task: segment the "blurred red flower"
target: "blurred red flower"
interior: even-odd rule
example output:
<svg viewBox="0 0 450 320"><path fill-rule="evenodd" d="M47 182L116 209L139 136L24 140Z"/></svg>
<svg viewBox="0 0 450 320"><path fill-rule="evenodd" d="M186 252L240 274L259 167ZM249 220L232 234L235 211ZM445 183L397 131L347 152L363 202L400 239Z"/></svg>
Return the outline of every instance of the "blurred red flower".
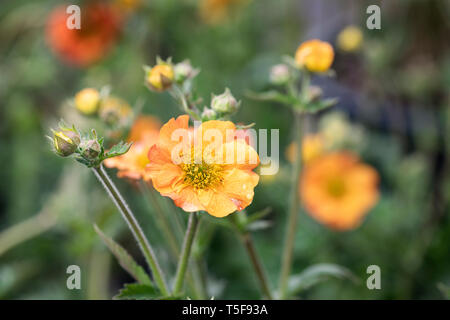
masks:
<svg viewBox="0 0 450 320"><path fill-rule="evenodd" d="M117 40L122 23L122 17L114 6L105 3L95 2L87 5L81 8L81 29L68 29L66 23L70 15L66 13L66 6L59 6L52 11L47 20L46 33L47 42L56 55L64 61L75 66L84 67L89 65L103 58Z"/></svg>

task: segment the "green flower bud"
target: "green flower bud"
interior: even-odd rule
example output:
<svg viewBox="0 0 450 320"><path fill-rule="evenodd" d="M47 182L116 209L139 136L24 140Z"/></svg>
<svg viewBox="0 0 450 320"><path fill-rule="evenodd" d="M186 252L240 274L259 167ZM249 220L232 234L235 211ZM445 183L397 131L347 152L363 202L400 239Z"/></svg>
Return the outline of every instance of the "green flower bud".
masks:
<svg viewBox="0 0 450 320"><path fill-rule="evenodd" d="M99 155L101 151L101 147L98 141L94 139L85 142L82 147L82 156L87 159L92 160L96 159Z"/></svg>
<svg viewBox="0 0 450 320"><path fill-rule="evenodd" d="M213 96L213 98L211 104L211 108L215 111L222 114L230 114L235 112L238 110L240 103L234 97L231 93L229 89L227 88L223 94L217 96Z"/></svg>
<svg viewBox="0 0 450 320"><path fill-rule="evenodd" d="M77 148L80 143L80 135L76 131L68 130L57 131L53 131L53 142L56 153L61 156L66 157L72 155L77 149Z"/></svg>
<svg viewBox="0 0 450 320"><path fill-rule="evenodd" d="M213 120L217 118L217 112L209 108L205 107L201 115L202 120L207 121L209 120Z"/></svg>
<svg viewBox="0 0 450 320"><path fill-rule="evenodd" d="M183 82L187 79L192 77L196 75L196 72L188 60L179 63L174 66L175 81L178 83L182 83Z"/></svg>
<svg viewBox="0 0 450 320"><path fill-rule="evenodd" d="M284 64L278 64L274 66L273 66L270 73L270 81L275 85L283 85L287 83L290 80L291 76L290 71L288 66Z"/></svg>

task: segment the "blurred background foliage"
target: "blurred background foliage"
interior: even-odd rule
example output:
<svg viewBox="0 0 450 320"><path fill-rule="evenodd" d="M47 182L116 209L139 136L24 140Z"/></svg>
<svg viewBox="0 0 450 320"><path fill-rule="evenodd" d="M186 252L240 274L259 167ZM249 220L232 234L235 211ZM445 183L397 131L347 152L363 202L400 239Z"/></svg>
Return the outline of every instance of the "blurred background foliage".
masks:
<svg viewBox="0 0 450 320"><path fill-rule="evenodd" d="M259 91L268 88L270 68L286 54L293 55L300 42L314 37L333 43L336 51L334 78L314 77L313 83L321 86L326 96L340 98L337 106L313 117L313 130L318 130L322 117L333 116L337 110L345 126L357 126L363 134L358 143L358 151L363 160L376 168L381 178L381 198L358 229L346 232L331 231L302 212L297 235L293 273L298 273L314 263L332 263L345 266L359 278L359 282L331 278L301 292L300 298L317 299L443 299L450 283L450 226L449 211L450 191L449 166L450 146L450 2L443 0L381 2L382 30L368 30L365 26L369 2L353 0L334 2L322 0L210 0L148 0L110 0L111 5L121 6L122 19L119 37L98 61L82 67L67 64L52 50L46 35L46 26L50 12L62 2L15 0L0 3L0 251L0 299L88 299L111 298L123 284L133 281L119 266L91 227L94 222L142 261L131 236L92 174L77 163L55 157L45 137L60 118L85 129L91 127L94 120L81 117L69 102L81 88L109 86L114 94L126 100L131 106L142 105L142 112L157 116L164 122L180 113L168 95L151 93L144 85L143 64L153 65L157 56L181 61L187 59L202 71L195 81L197 93L208 103L211 93L219 94L227 87L244 103L234 122L256 123L256 128L280 128L280 172L275 176L262 178L248 213L270 208L270 227L254 233L257 247L267 268L273 288L278 276L291 169L283 153L291 141L291 114L278 104L255 102L247 97L248 90ZM259 297L258 287L247 257L235 235L225 228L214 228L206 222L201 226L205 249L198 245L197 251L203 254L207 267L209 294L217 298L250 299ZM152 209L135 186L124 180L115 179L144 226L166 269L175 270L167 252L167 246L151 214ZM337 35L348 25L358 26L363 33L362 43L356 51L337 47ZM66 267L72 264L80 265L82 272L82 291L66 289ZM382 290L368 290L365 284L367 265L380 265L382 273ZM70 1L82 7L92 1Z"/></svg>

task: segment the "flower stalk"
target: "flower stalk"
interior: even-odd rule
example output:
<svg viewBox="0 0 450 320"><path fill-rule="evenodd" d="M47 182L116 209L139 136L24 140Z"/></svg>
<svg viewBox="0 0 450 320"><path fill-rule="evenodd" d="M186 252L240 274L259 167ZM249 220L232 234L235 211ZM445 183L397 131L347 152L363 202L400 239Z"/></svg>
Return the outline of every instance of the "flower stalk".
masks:
<svg viewBox="0 0 450 320"><path fill-rule="evenodd" d="M188 224L183 243L182 250L179 261L175 278L173 293L174 296L178 296L182 292L186 271L188 264L193 241L194 240L198 224L198 220L197 213L190 213Z"/></svg>
<svg viewBox="0 0 450 320"><path fill-rule="evenodd" d="M297 146L296 151L295 161L293 165L289 211L286 228L287 229L282 256L281 266L280 283L279 282L280 298L282 299L286 298L288 286L288 281L292 266L292 259L295 240L295 236L297 228L298 213L300 206L298 188L300 180L300 173L302 165L302 133L303 129L302 122L302 113L294 110L294 122L295 142Z"/></svg>
<svg viewBox="0 0 450 320"><path fill-rule="evenodd" d="M250 233L247 232L242 235L241 238L244 245L249 256L258 278L263 292L267 299L272 300L272 296L263 266L255 249L252 238Z"/></svg>
<svg viewBox="0 0 450 320"><path fill-rule="evenodd" d="M159 265L151 246L141 228L134 215L123 198L113 182L109 177L101 163L98 167L93 167L92 169L95 175L105 188L113 201L121 213L123 218L127 223L135 238L152 272L155 281L163 296L169 296L170 293L166 284L163 273Z"/></svg>
<svg viewBox="0 0 450 320"><path fill-rule="evenodd" d="M230 217L233 224L236 230L239 234L241 240L246 250L256 274L261 287L262 292L269 301L273 299L270 288L269 283L267 279L264 267L258 255L253 242L253 239L250 233L246 228L245 223L245 218L235 213Z"/></svg>

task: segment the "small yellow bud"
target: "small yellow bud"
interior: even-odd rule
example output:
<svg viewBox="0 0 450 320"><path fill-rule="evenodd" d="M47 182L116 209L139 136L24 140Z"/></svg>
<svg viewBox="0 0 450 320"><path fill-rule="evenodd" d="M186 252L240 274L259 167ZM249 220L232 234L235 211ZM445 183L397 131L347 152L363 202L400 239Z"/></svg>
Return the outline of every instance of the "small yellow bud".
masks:
<svg viewBox="0 0 450 320"><path fill-rule="evenodd" d="M98 90L91 88L86 88L77 93L75 97L75 105L77 109L82 113L86 115L92 115L96 113L98 109L100 101L100 94Z"/></svg>
<svg viewBox="0 0 450 320"><path fill-rule="evenodd" d="M361 47L363 39L363 34L360 28L353 26L348 26L341 31L338 35L337 40L337 45L340 50L347 52L352 52L357 51Z"/></svg>
<svg viewBox="0 0 450 320"><path fill-rule="evenodd" d="M77 148L80 143L80 137L78 133L74 131L68 130L62 130L64 131L53 132L53 142L56 153L61 156L65 157L69 156L75 152Z"/></svg>
<svg viewBox="0 0 450 320"><path fill-rule="evenodd" d="M149 86L152 90L159 91L163 91L169 88L172 84L174 80L174 72L173 67L169 64L158 64L151 69L147 74L147 82Z"/></svg>
<svg viewBox="0 0 450 320"><path fill-rule="evenodd" d="M298 67L307 69L312 72L326 72L331 66L333 62L334 58L334 51L332 46L327 42L325 42L315 39L304 42L300 45L297 50L295 55L295 59L297 63Z"/></svg>

